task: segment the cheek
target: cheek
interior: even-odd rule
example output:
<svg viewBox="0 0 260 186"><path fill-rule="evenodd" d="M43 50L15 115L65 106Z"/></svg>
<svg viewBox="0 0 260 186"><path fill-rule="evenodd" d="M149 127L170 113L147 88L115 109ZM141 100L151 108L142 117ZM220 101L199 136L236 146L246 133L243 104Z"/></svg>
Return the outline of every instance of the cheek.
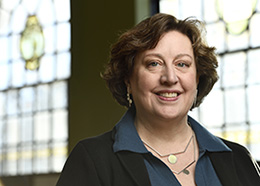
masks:
<svg viewBox="0 0 260 186"><path fill-rule="evenodd" d="M197 81L196 74L188 74L183 80L183 87L184 85L186 89L189 90L196 90L197 88Z"/></svg>
<svg viewBox="0 0 260 186"><path fill-rule="evenodd" d="M139 72L133 74L133 78L131 78L130 82L131 84L132 94L136 94L135 93L138 95L142 94L146 94L150 92L152 89L155 83L154 81L154 77L148 74L143 71L139 71Z"/></svg>

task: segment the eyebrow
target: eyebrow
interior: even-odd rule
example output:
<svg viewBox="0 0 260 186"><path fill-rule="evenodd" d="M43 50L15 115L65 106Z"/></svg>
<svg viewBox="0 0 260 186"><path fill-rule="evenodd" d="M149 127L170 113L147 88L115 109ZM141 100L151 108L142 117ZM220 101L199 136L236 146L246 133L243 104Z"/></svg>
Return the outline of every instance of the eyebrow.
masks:
<svg viewBox="0 0 260 186"><path fill-rule="evenodd" d="M186 57L184 56L188 57L193 60L193 57L191 55L183 53L180 54L179 53L176 57L175 55L175 59L181 58L182 57ZM143 57L155 56L161 58L159 59L163 59L163 56L161 54L157 53L151 53L146 55Z"/></svg>

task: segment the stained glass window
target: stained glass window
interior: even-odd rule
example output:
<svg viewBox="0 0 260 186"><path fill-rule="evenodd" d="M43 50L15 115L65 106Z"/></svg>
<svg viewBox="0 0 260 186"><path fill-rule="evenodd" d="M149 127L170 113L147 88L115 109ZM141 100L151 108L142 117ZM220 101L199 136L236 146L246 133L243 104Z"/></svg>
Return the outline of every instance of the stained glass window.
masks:
<svg viewBox="0 0 260 186"><path fill-rule="evenodd" d="M258 106L260 103L259 93L260 95L260 77L259 73L260 65L260 39L259 35L260 29L260 2L256 0L177 0L159 0L159 6L160 12L169 13L181 19L193 16L205 22L207 33L207 39L210 46L215 46L217 49L219 65L218 71L220 79L214 87L212 91L205 99L203 104L189 114L197 119L211 131L219 136L236 141L248 147L256 160L260 161L260 116Z"/></svg>
<svg viewBox="0 0 260 186"><path fill-rule="evenodd" d="M71 55L70 50L71 36L70 31L70 0L0 0L0 106L0 176L7 176L59 172L61 169L67 156L68 134L68 80L70 76Z"/></svg>

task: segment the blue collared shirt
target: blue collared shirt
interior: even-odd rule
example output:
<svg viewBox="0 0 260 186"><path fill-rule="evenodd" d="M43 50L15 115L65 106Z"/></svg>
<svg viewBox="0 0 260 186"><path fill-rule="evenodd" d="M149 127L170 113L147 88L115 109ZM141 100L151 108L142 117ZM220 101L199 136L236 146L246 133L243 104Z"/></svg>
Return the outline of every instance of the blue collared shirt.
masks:
<svg viewBox="0 0 260 186"><path fill-rule="evenodd" d="M171 171L164 163L147 150L138 134L134 124L135 109L129 109L116 126L116 130L115 141L113 147L114 152L123 151L131 151L137 153L143 154L144 160L149 176L152 186L171 186L181 186L174 174ZM199 146L199 158L196 165L195 174L195 180L197 185L202 186L222 186L218 178L209 158L205 153L207 151L211 152L228 151L232 151L221 140L213 135L192 118L188 116L188 120L196 136Z"/></svg>

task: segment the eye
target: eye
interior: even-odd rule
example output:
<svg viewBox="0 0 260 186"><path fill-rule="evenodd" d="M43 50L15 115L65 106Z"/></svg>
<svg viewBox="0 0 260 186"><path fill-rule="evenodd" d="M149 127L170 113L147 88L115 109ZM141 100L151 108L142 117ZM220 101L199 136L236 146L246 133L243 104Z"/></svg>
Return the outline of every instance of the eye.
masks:
<svg viewBox="0 0 260 186"><path fill-rule="evenodd" d="M150 61L149 66L155 67L159 65L159 63L157 62L151 62Z"/></svg>
<svg viewBox="0 0 260 186"><path fill-rule="evenodd" d="M186 67L190 67L189 66L187 63L183 62L180 62L176 64L178 65L177 66L182 68Z"/></svg>

